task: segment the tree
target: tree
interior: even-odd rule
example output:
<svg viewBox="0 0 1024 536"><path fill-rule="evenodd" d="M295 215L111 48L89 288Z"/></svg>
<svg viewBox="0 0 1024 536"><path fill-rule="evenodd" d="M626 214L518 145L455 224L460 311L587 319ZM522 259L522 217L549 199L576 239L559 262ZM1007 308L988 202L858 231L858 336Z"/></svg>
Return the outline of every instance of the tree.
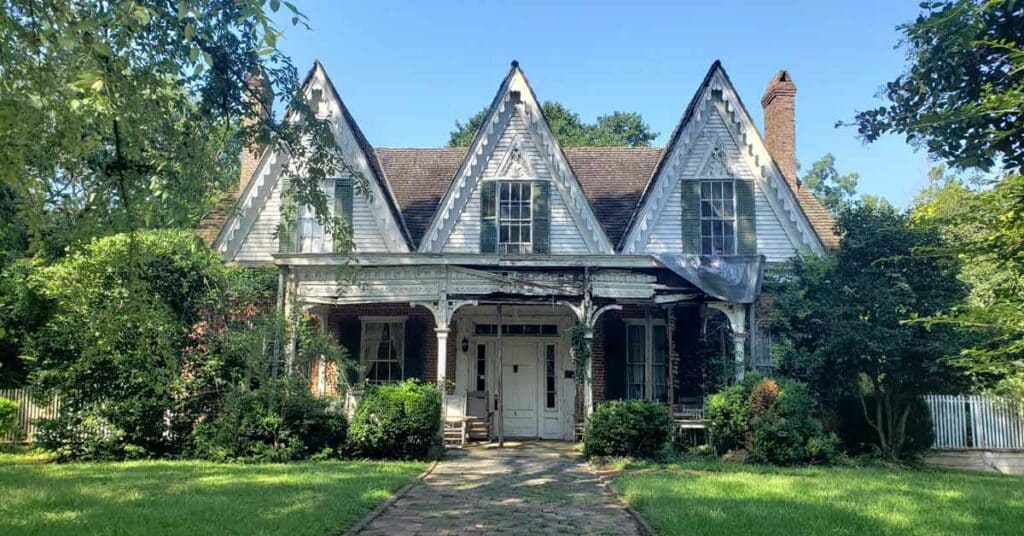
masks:
<svg viewBox="0 0 1024 536"><path fill-rule="evenodd" d="M842 208L846 207L854 200L859 178L859 174L853 172L843 175L836 170L835 163L835 157L830 153L813 163L811 169L802 178L802 184L810 190L833 215L838 214Z"/></svg>
<svg viewBox="0 0 1024 536"><path fill-rule="evenodd" d="M542 104L542 112L554 136L564 148L575 147L604 147L608 146L647 147L657 136L637 113L616 111L606 115L598 116L596 123L586 123L576 114L557 102L547 101ZM469 146L486 115L487 108L475 114L464 123L456 121L456 128L450 134L449 147L462 147Z"/></svg>
<svg viewBox="0 0 1024 536"><path fill-rule="evenodd" d="M886 133L903 134L911 144L926 148L930 154L957 167L988 170L998 165L1019 172L1024 164L1024 52L1024 5L1018 0L946 0L922 2L923 11L914 22L899 26L909 63L904 73L886 85L882 95L889 103L874 109L858 112L854 120L861 135L870 143Z"/></svg>
<svg viewBox="0 0 1024 536"><path fill-rule="evenodd" d="M909 217L886 205L874 206L859 203L840 212L838 226L843 239L835 255L824 259L798 257L771 287L777 300L773 321L783 340L779 360L781 373L807 382L827 407L835 408L843 397L852 395L873 400L871 412L865 402L863 416L874 432L880 452L892 459L900 459L906 442L907 420L918 395L959 386L961 374L945 364L944 357L956 355L961 345L960 334L949 326L928 326L910 321L916 317L943 314L961 302L967 290L957 277L959 265L952 257L914 255L918 248L943 246L942 238L935 230L912 226Z"/></svg>
<svg viewBox="0 0 1024 536"><path fill-rule="evenodd" d="M957 197L960 208L930 219L948 229L970 230L943 252L961 258L966 266L992 272L986 283L984 306L972 301L955 311L930 320L934 323L945 323L985 330L988 339L967 349L958 362L972 374L1024 378L1024 254L1024 121L1024 5L1018 0L951 0L922 3L923 12L914 22L899 26L908 55L906 71L886 86L883 96L888 102L882 107L857 113L854 121L864 139L870 142L887 133L901 134L953 168L991 172L985 187L971 194L950 185L942 195ZM922 209L918 218L927 217L927 209Z"/></svg>
<svg viewBox="0 0 1024 536"><path fill-rule="evenodd" d="M243 144L272 145L291 154L291 162L306 166L287 194L317 207L323 221L343 235L343 221L329 217L320 180L345 165L327 121L318 118L300 96L297 71L275 46L281 31L272 25L269 12L280 10L282 2L257 0L198 0L191 2L78 2L70 0L5 0L0 15L0 133L0 182L17 202L16 212L29 238L29 251L63 255L66 246L83 245L93 237L142 228L192 227L224 192L237 186L238 155ZM270 92L282 98L297 120L288 122L273 113ZM305 24L305 19L288 1L283 3L292 13L292 24Z"/></svg>

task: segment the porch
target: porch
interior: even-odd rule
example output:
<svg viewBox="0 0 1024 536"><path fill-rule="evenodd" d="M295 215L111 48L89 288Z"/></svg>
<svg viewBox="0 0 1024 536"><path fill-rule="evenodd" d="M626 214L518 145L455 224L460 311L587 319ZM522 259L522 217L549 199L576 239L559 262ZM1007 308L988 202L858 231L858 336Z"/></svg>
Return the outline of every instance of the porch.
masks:
<svg viewBox="0 0 1024 536"><path fill-rule="evenodd" d="M445 386L445 419L451 426L499 441L506 438L574 440L577 424L584 422L596 404L612 399L647 399L670 404L678 417L693 420L708 389L742 378L749 365L751 304L718 300L671 271L644 269L551 268L497 270L450 266L405 267L362 268L354 284L339 280L335 269L290 267L283 270L288 291L285 310L296 307L317 318L359 362L359 372L346 380L350 382L384 383L414 378ZM314 391L331 395L340 383L331 368L315 362L309 371ZM590 359L584 357L583 347L590 347Z"/></svg>

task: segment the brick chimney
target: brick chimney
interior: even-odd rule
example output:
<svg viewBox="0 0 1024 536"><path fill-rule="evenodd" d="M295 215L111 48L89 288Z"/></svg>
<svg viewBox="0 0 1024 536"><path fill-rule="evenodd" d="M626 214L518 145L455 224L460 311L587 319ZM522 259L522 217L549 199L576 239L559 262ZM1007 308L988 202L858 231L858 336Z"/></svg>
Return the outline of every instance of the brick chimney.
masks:
<svg viewBox="0 0 1024 536"><path fill-rule="evenodd" d="M270 116L273 103L273 91L264 74L261 72L247 76L245 99L250 107L250 112L242 120L242 127L250 127L257 123L259 119L264 119ZM257 140L243 148L240 157L239 194L246 187L259 162L261 156L266 147L266 141L259 135Z"/></svg>
<svg viewBox="0 0 1024 536"><path fill-rule="evenodd" d="M787 181L794 187L798 187L795 135L795 100L797 89L788 71L780 70L769 83L761 100L764 117L764 131L767 148Z"/></svg>

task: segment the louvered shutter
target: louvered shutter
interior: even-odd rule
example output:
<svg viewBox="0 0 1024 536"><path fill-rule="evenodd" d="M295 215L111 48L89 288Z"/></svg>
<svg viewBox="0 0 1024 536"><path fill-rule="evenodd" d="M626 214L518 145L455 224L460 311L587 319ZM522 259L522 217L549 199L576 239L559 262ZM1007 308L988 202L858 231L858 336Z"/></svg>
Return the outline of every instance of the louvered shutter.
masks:
<svg viewBox="0 0 1024 536"><path fill-rule="evenodd" d="M339 178L335 180L334 189L334 213L350 226L352 225L353 203L353 183L351 178Z"/></svg>
<svg viewBox="0 0 1024 536"><path fill-rule="evenodd" d="M532 189L533 231L533 253L546 254L550 252L550 183L547 181L534 181Z"/></svg>
<svg viewBox="0 0 1024 536"><path fill-rule="evenodd" d="M403 375L405 379L415 378L426 381L425 372L425 349L427 344L428 328L423 318L411 317L405 321L405 334Z"/></svg>
<svg viewBox="0 0 1024 536"><path fill-rule="evenodd" d="M736 223L737 255L757 255L754 189L753 181L747 180L736 180L735 185L736 207Z"/></svg>
<svg viewBox="0 0 1024 536"><path fill-rule="evenodd" d="M497 182L493 181L486 181L481 183L480 187L481 191L481 201L480 250L481 253L497 253L497 238L496 192Z"/></svg>
<svg viewBox="0 0 1024 536"><path fill-rule="evenodd" d="M680 180L681 194L682 216L682 253L698 255L702 253L701 246L700 211L700 181L692 180Z"/></svg>
<svg viewBox="0 0 1024 536"><path fill-rule="evenodd" d="M297 214L294 198L290 192L290 188L291 179L286 174L282 174L280 178L281 186L281 195L282 204L287 204L288 209L282 211L282 221L278 228L279 253L298 253L297 228L296 222Z"/></svg>

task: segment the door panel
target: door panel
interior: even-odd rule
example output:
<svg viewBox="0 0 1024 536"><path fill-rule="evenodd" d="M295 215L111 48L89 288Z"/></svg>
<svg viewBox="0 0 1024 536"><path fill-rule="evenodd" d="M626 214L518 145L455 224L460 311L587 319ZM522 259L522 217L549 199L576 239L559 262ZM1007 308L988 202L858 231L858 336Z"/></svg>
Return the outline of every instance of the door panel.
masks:
<svg viewBox="0 0 1024 536"><path fill-rule="evenodd" d="M505 435L509 437L538 437L537 424L538 383L539 385L537 343L526 341L503 341L502 370L502 379L504 395L503 412Z"/></svg>

